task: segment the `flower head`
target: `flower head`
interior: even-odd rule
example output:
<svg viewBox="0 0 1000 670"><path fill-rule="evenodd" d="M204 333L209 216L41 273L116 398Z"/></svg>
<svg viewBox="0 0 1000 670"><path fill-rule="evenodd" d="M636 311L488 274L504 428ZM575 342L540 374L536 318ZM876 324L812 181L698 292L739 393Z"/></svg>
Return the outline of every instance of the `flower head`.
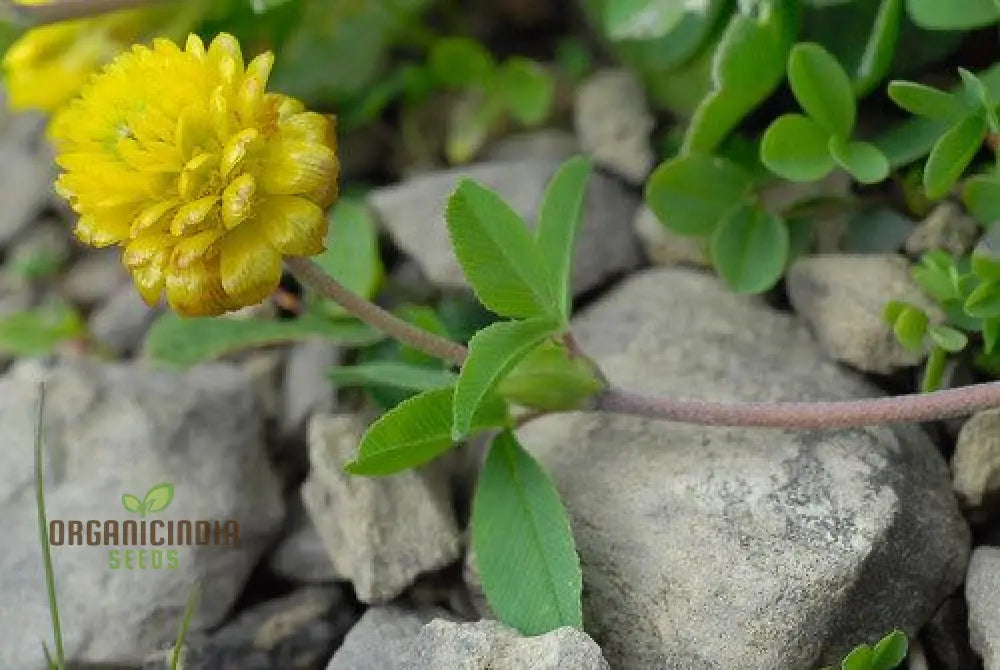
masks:
<svg viewBox="0 0 1000 670"><path fill-rule="evenodd" d="M298 100L264 90L273 59L269 52L256 57L245 68L237 40L222 33L206 49L200 39L192 35L183 50L169 40L155 40L152 47L136 46L116 59L84 88L81 95L54 119L51 133L57 147L57 162L64 171L55 185L79 215L76 236L94 247L124 246L123 260L144 300L153 305L165 291L168 304L182 316L212 315L261 302L279 285L283 255L311 255L322 252L327 223L324 211L336 197L339 168L331 120L306 110Z"/></svg>
<svg viewBox="0 0 1000 670"><path fill-rule="evenodd" d="M180 6L156 7L118 11L97 17L50 24L29 30L12 44L2 59L9 107L20 110L36 109L51 113L56 111L80 91L91 75L131 44L156 34L183 36L202 10L199 2L188 2ZM17 0L22 5L48 4L53 0Z"/></svg>

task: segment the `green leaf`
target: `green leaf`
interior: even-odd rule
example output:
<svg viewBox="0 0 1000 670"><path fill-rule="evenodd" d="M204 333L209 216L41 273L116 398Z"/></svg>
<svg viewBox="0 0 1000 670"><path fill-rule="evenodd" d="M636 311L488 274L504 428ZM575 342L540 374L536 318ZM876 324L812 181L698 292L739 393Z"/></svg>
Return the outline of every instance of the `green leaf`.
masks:
<svg viewBox="0 0 1000 670"><path fill-rule="evenodd" d="M435 76L443 85L455 88L485 86L493 76L495 64L490 53L478 43L470 39L453 37L441 39L435 42L429 56L430 67Z"/></svg>
<svg viewBox="0 0 1000 670"><path fill-rule="evenodd" d="M815 181L823 177L833 169L834 163L828 145L832 135L811 119L798 114L788 114L778 118L768 128L763 137L760 150L761 160L767 168L776 174L791 181L804 182Z"/></svg>
<svg viewBox="0 0 1000 670"><path fill-rule="evenodd" d="M11 355L28 357L51 354L61 342L84 336L86 332L86 325L77 311L67 304L60 302L52 302L27 310L9 314L0 318L0 351Z"/></svg>
<svg viewBox="0 0 1000 670"><path fill-rule="evenodd" d="M936 345L948 352L955 353L962 351L968 345L968 337L960 331L945 325L936 324L932 324L928 327L927 334Z"/></svg>
<svg viewBox="0 0 1000 670"><path fill-rule="evenodd" d="M988 355L994 352L997 342L1000 341L1000 318L995 318L991 319L984 319L982 322L983 348L984 353Z"/></svg>
<svg viewBox="0 0 1000 670"><path fill-rule="evenodd" d="M907 304L899 313L893 325L894 334L899 342L908 350L919 352L924 349L923 339L927 332L928 318L925 312L917 307Z"/></svg>
<svg viewBox="0 0 1000 670"><path fill-rule="evenodd" d="M882 314L884 321L890 325L893 325L896 321L909 306L910 308L910 304L902 301L891 300L884 306Z"/></svg>
<svg viewBox="0 0 1000 670"><path fill-rule="evenodd" d="M960 121L943 134L934 146L924 169L924 185L927 196L933 199L943 197L961 176L978 151L986 133L987 124L982 115L972 115Z"/></svg>
<svg viewBox="0 0 1000 670"><path fill-rule="evenodd" d="M141 513L143 510L143 502L141 501L135 496L131 494L123 494L121 500L124 509L129 512L136 513Z"/></svg>
<svg viewBox="0 0 1000 670"><path fill-rule="evenodd" d="M728 285L737 293L758 293L768 290L779 280L784 271L789 250L789 234L787 226L780 218L757 208L743 207L725 219L716 231L712 244L714 264Z"/></svg>
<svg viewBox="0 0 1000 670"><path fill-rule="evenodd" d="M988 175L975 175L966 180L962 193L962 201L971 214L981 222L988 225L1000 220L1000 176Z"/></svg>
<svg viewBox="0 0 1000 670"><path fill-rule="evenodd" d="M957 68L963 82L963 86L966 97L974 108L979 108L985 116L990 129L995 133L1000 131L1000 121L997 117L996 104L982 80L971 72L963 68Z"/></svg>
<svg viewBox="0 0 1000 670"><path fill-rule="evenodd" d="M938 346L932 346L928 354L923 376L921 382L920 391L923 393L930 393L941 389L948 358L948 354L945 350ZM874 656L873 654L870 668L874 668Z"/></svg>
<svg viewBox="0 0 1000 670"><path fill-rule="evenodd" d="M567 515L552 481L539 465L521 446L513 434L505 432L495 439L479 477L472 509L472 540L476 562L488 603L502 622L529 636L543 634L564 626L582 628L582 575Z"/></svg>
<svg viewBox="0 0 1000 670"><path fill-rule="evenodd" d="M608 36L613 40L648 40L662 37L672 30L682 19L686 10L685 3L674 0L614 0L605 3L604 24Z"/></svg>
<svg viewBox="0 0 1000 670"><path fill-rule="evenodd" d="M143 508L144 512L160 512L166 509L172 501L174 496L174 488L173 484L167 483L162 483L152 486L145 496L143 503Z"/></svg>
<svg viewBox="0 0 1000 670"><path fill-rule="evenodd" d="M590 161L584 157L574 157L565 162L557 171L548 184L541 204L536 235L537 245L550 270L554 284L559 313L564 319L568 319L571 306L571 271L576 238L582 218L587 184L592 168Z"/></svg>
<svg viewBox="0 0 1000 670"><path fill-rule="evenodd" d="M724 217L744 201L751 192L752 182L748 174L731 162L717 157L694 153L675 158L662 164L651 174L645 188L646 202L662 223L672 230L683 235L710 235Z"/></svg>
<svg viewBox="0 0 1000 670"><path fill-rule="evenodd" d="M526 125L535 125L544 121L551 111L554 99L555 85L553 78L549 72L535 61L521 57L511 57L501 67L498 74L498 83L508 109L519 122Z"/></svg>
<svg viewBox="0 0 1000 670"><path fill-rule="evenodd" d="M497 95L487 95L480 91L466 92L456 100L449 112L446 125L445 154L450 164L461 164L469 162L484 145L503 120L504 111L503 100Z"/></svg>
<svg viewBox="0 0 1000 670"><path fill-rule="evenodd" d="M858 97L866 95L884 78L891 68L898 40L903 11L903 0L882 0L875 18L869 38L854 73L853 82L853 90Z"/></svg>
<svg viewBox="0 0 1000 670"><path fill-rule="evenodd" d="M853 129L855 120L855 98L849 77L834 57L819 44L803 43L794 46L789 56L788 67L789 83L796 98L809 117L830 133L843 138L849 137Z"/></svg>
<svg viewBox="0 0 1000 670"><path fill-rule="evenodd" d="M843 661L841 666L842 670L871 670L872 667L873 651L869 645L863 644L857 647L848 654Z"/></svg>
<svg viewBox="0 0 1000 670"><path fill-rule="evenodd" d="M835 136L830 138L829 149L830 153L836 162L859 182L865 184L872 184L881 182L888 176L889 170L888 161L879 149L870 143L858 141L845 141Z"/></svg>
<svg viewBox="0 0 1000 670"><path fill-rule="evenodd" d="M929 86L913 82L896 80L891 82L888 87L888 95L898 106L914 115L930 119L955 122L967 113L967 109L958 98L954 95Z"/></svg>
<svg viewBox="0 0 1000 670"><path fill-rule="evenodd" d="M565 345L549 340L543 342L527 354L502 380L497 387L498 393L507 400L523 406L550 411L565 411L581 408L584 402L604 387L599 371L588 359L578 356L571 356Z"/></svg>
<svg viewBox="0 0 1000 670"><path fill-rule="evenodd" d="M874 649L873 670L895 670L905 660L908 650L908 641L905 633L900 630L894 630L879 641Z"/></svg>
<svg viewBox="0 0 1000 670"><path fill-rule="evenodd" d="M948 254L940 250L935 250L924 254L921 259L921 263L911 270L913 277L923 290L940 302L959 299L961 296L953 279L954 267L954 262Z"/></svg>
<svg viewBox="0 0 1000 670"><path fill-rule="evenodd" d="M313 259L324 271L355 293L370 300L375 294L384 275L379 253L376 222L369 209L359 200L346 198L339 201L329 214L330 223L325 242L326 250ZM323 301L322 312L332 315L344 316L348 313L341 307L328 301Z"/></svg>
<svg viewBox="0 0 1000 670"><path fill-rule="evenodd" d="M994 281L982 283L970 293L965 302L964 309L969 316L981 319L990 319L1000 317L1000 282Z"/></svg>
<svg viewBox="0 0 1000 670"><path fill-rule="evenodd" d="M146 352L154 361L176 367L187 367L243 349L257 346L323 338L350 345L367 345L381 340L383 336L357 321L339 321L310 314L306 314L294 320L276 321L209 317L186 319L168 311L159 317L148 332L145 343Z"/></svg>
<svg viewBox="0 0 1000 670"><path fill-rule="evenodd" d="M547 318L536 318L523 321L497 322L478 332L469 342L469 354L463 365L455 388L454 415L452 438L458 440L466 436L471 429L473 416L483 400L512 368L533 348L545 338L554 334L559 330L559 323Z"/></svg>
<svg viewBox="0 0 1000 670"><path fill-rule="evenodd" d="M456 376L449 371L395 361L373 361L350 366L340 366L332 368L329 374L333 381L344 386L377 386L395 388L412 391L425 391L449 387L454 384Z"/></svg>
<svg viewBox="0 0 1000 670"><path fill-rule="evenodd" d="M362 438L357 456L344 467L351 474L370 476L391 475L429 462L452 447L454 443L451 437L453 414L453 388L445 388L426 392L403 401L372 424ZM470 431L507 425L508 416L506 403L496 395L488 395L479 406L472 420Z"/></svg>
<svg viewBox="0 0 1000 670"><path fill-rule="evenodd" d="M712 153L747 114L767 98L784 79L787 56L798 27L796 3L783 0L763 0L757 4L757 17L738 12L734 14L715 49L712 64L713 90L700 101L692 117L685 136L682 152Z"/></svg>
<svg viewBox="0 0 1000 670"><path fill-rule="evenodd" d="M486 307L503 316L522 318L541 316L556 317L560 311L545 260L522 219L494 192L468 179L463 179L448 201L446 219L454 251L476 295Z"/></svg>
<svg viewBox="0 0 1000 670"><path fill-rule="evenodd" d="M907 0L907 10L912 21L920 27L932 30L964 30L994 24L1000 17L1000 12L994 0Z"/></svg>

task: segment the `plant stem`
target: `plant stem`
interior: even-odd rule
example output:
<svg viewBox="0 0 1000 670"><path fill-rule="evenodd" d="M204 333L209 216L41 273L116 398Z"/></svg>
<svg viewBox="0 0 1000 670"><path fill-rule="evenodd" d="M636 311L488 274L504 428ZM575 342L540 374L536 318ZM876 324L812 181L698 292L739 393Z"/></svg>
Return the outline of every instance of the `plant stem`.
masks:
<svg viewBox="0 0 1000 670"><path fill-rule="evenodd" d="M611 387L594 396L589 408L593 410L700 425L760 427L791 429L816 429L855 427L894 422L928 421L970 414L981 409L1000 407L1000 381L919 394L843 401L795 402L721 402L648 396ZM362 321L401 342L432 356L462 364L469 352L464 346L413 326L352 292L327 274L311 260L301 257L286 258L286 266L302 283L337 303ZM564 340L572 350L582 355L575 339L570 336Z"/></svg>
<svg viewBox="0 0 1000 670"><path fill-rule="evenodd" d="M59 670L65 670L65 656L57 598L55 579L48 533L48 525L45 505L43 459L43 421L45 401L45 384L41 381L38 386L38 404L34 440L34 465L36 508L46 587L54 641L55 667Z"/></svg>
<svg viewBox="0 0 1000 670"><path fill-rule="evenodd" d="M69 20L91 17L122 9L136 8L167 1L168 0L55 0L46 4L34 5L25 5L9 0L0 0L0 5L7 16L12 17L15 23L25 26L37 26Z"/></svg>
<svg viewBox="0 0 1000 670"><path fill-rule="evenodd" d="M929 393L844 401L796 402L718 402L655 397L612 388L597 394L591 408L602 411L700 425L723 426L748 426L793 429L815 429L857 427L892 422L928 421L970 414L978 410L1000 406L1000 382L991 382Z"/></svg>
<svg viewBox="0 0 1000 670"><path fill-rule="evenodd" d="M459 364L463 363L468 353L466 348L460 344L423 330L399 318L371 302L354 293L326 273L312 261L304 257L290 257L285 260L287 268L302 284L311 288L344 308L358 319L401 342L432 356Z"/></svg>

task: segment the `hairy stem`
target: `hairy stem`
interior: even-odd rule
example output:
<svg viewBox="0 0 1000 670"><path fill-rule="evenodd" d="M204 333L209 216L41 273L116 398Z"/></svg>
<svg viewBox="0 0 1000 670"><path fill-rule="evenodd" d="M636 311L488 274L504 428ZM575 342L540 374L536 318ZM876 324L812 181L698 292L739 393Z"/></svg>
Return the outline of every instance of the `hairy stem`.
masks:
<svg viewBox="0 0 1000 670"><path fill-rule="evenodd" d="M651 396L610 387L594 396L590 405L593 410L701 425L760 427L791 429L814 429L855 427L894 422L929 421L970 414L981 409L1000 407L1000 381L920 394L842 401L792 402L723 402ZM339 304L362 321L399 341L433 356L461 364L469 352L464 346L426 331L406 322L350 291L306 257L286 258L286 266L302 283ZM565 343L578 355L583 355L574 337L566 336Z"/></svg>
<svg viewBox="0 0 1000 670"><path fill-rule="evenodd" d="M0 6L7 17L11 17L14 22L20 25L30 27L70 20L96 16L118 10L136 8L168 1L169 0L54 0L46 4L32 5L25 5L12 0L0 0Z"/></svg>
<svg viewBox="0 0 1000 670"><path fill-rule="evenodd" d="M595 410L701 425L724 426L748 426L793 429L814 429L855 427L894 422L928 421L970 414L978 410L1000 406L1000 381L921 394L843 401L793 402L718 402L657 397L611 388L597 395L592 406Z"/></svg>
<svg viewBox="0 0 1000 670"><path fill-rule="evenodd" d="M464 361L468 353L466 348L460 344L423 330L399 318L371 302L354 293L326 273L312 261L303 257L286 258L286 267L301 283L340 305L360 320L399 341L432 356L460 364Z"/></svg>

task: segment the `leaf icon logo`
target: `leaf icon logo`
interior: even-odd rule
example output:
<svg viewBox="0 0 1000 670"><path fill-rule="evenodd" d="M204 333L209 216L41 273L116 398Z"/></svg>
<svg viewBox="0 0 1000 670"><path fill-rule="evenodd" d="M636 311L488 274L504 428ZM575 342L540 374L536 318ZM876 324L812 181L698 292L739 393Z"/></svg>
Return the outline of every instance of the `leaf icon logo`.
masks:
<svg viewBox="0 0 1000 670"><path fill-rule="evenodd" d="M143 519L149 512L162 512L171 504L174 494L174 485L169 483L160 483L150 488L141 501L133 494L123 494L121 501L125 510L132 513L138 513Z"/></svg>

